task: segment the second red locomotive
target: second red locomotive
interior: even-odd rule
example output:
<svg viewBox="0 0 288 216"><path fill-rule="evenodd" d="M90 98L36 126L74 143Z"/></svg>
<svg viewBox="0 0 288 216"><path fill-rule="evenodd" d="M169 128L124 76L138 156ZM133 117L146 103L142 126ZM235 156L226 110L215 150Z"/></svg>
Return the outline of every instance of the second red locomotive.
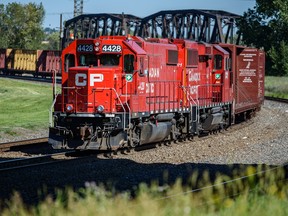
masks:
<svg viewBox="0 0 288 216"><path fill-rule="evenodd" d="M104 36L94 39L81 39L75 40L62 51L62 90L60 95L56 95L53 103L54 109L49 130L49 142L55 149L66 148L89 149L108 149L128 146L132 147L149 143L190 138L196 135L225 128L234 123L236 119L250 117L255 111L259 110L264 99L264 76L265 56L263 51L257 49L228 44L209 44L181 39L144 39L135 36L131 37L127 36Z"/></svg>

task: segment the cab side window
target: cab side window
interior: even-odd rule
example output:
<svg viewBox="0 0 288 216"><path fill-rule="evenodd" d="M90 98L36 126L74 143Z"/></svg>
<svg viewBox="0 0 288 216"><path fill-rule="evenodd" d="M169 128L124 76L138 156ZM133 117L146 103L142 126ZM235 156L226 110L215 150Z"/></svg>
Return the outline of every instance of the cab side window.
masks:
<svg viewBox="0 0 288 216"><path fill-rule="evenodd" d="M66 72L68 72L68 71L70 67L74 67L75 65L75 55L73 54L66 54L65 57L64 67Z"/></svg>
<svg viewBox="0 0 288 216"><path fill-rule="evenodd" d="M124 72L129 73L133 73L134 69L134 55L128 54L124 56Z"/></svg>
<svg viewBox="0 0 288 216"><path fill-rule="evenodd" d="M214 69L222 69L223 59L222 55L216 54L214 57Z"/></svg>

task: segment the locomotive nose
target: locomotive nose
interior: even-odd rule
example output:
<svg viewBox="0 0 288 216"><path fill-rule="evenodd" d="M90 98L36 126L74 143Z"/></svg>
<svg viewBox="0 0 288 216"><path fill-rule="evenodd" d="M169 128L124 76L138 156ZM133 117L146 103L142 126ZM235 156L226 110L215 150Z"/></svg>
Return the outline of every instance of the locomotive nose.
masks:
<svg viewBox="0 0 288 216"><path fill-rule="evenodd" d="M114 101L115 83L114 79L115 69L107 68L76 68L70 71L69 70L68 93L68 104L72 104L75 112L103 113L106 112L114 112L115 110Z"/></svg>

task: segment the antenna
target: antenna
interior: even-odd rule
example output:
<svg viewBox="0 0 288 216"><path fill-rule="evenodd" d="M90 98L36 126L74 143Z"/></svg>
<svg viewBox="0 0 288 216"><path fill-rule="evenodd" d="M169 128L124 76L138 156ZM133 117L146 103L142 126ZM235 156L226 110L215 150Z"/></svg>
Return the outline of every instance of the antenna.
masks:
<svg viewBox="0 0 288 216"><path fill-rule="evenodd" d="M82 14L83 14L83 0L74 0L74 17L78 16Z"/></svg>

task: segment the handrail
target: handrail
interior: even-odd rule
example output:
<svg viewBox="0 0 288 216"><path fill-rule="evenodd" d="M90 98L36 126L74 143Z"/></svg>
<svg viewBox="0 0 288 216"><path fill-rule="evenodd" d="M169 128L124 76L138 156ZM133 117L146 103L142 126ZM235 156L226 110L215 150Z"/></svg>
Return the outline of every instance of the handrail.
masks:
<svg viewBox="0 0 288 216"><path fill-rule="evenodd" d="M103 87L105 88L94 88L94 90L112 90L114 91L116 96L119 101L122 108L124 112L124 116L123 120L124 119L123 127L125 130L126 126L126 113L127 113L125 108L124 105L120 99L120 97L115 88L107 88ZM128 120L130 126L131 120L131 111L130 107L127 102L126 100L126 104L129 112L129 118Z"/></svg>
<svg viewBox="0 0 288 216"><path fill-rule="evenodd" d="M193 103L192 105L191 100L196 106L196 122L200 123L199 122L198 114L199 106L198 93L199 89L199 85L194 86L197 88L197 94L196 99L197 101L194 100L190 93L186 88L190 88L192 86L181 86L181 87L186 95L188 101L190 105L191 113L191 117L192 115L192 111Z"/></svg>
<svg viewBox="0 0 288 216"><path fill-rule="evenodd" d="M58 96L60 95L58 94L56 94L52 103L49 110L49 126L52 127L53 127L52 112L55 104Z"/></svg>
<svg viewBox="0 0 288 216"><path fill-rule="evenodd" d="M110 88L102 87L104 88L99 87L101 88L93 88L93 92L90 94L84 95L86 96L90 96L88 95L94 94L95 96L95 92L98 90L110 90L114 91L115 94L120 103L121 106L124 112L123 121L124 119L123 127L126 128L126 116L127 112L124 106L124 105L121 100L120 97L115 88ZM78 92L77 93L77 89L74 85L74 87L62 87L62 89L76 89L75 100L77 101L77 95L79 95L84 96ZM131 109L127 102L126 103L128 109L129 115L129 119L128 121L130 126L131 120ZM56 103L54 102L52 106ZM77 107L77 102L76 104ZM95 107L95 102L94 105Z"/></svg>

